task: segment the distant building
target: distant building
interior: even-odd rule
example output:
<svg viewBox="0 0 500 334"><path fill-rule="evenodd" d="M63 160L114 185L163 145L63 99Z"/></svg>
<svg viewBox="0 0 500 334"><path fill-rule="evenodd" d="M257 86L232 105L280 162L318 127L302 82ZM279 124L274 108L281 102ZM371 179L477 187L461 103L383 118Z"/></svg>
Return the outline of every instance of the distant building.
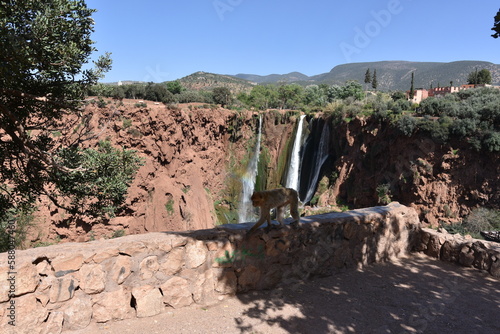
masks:
<svg viewBox="0 0 500 334"><path fill-rule="evenodd" d="M419 103L423 100L429 97L442 96L447 95L445 94L455 93L460 91L478 87L489 87L500 88L500 86L496 86L481 84L482 85L466 84L459 87L450 86L444 87L440 87L428 89L419 88L414 90L414 97L410 100L410 91L406 91L406 96L408 100L413 103Z"/></svg>

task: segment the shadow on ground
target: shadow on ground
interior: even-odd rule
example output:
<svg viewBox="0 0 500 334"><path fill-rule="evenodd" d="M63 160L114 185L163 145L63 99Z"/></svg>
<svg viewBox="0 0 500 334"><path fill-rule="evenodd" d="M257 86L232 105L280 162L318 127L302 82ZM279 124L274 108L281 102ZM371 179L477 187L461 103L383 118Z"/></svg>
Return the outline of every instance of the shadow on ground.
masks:
<svg viewBox="0 0 500 334"><path fill-rule="evenodd" d="M273 290L236 295L244 305L242 315L234 318L236 328L242 333L262 333L277 332L300 333L394 333L417 332L440 333L500 333L500 281L493 278L488 274L432 259L416 254L397 263L378 264L366 267L363 271L347 270L334 276L293 283Z"/></svg>

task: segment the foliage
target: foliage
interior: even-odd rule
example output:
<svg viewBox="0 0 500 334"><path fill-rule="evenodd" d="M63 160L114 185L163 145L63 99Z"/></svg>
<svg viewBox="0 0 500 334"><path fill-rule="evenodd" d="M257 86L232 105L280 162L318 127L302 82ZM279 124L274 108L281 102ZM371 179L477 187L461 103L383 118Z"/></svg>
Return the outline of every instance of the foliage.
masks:
<svg viewBox="0 0 500 334"><path fill-rule="evenodd" d="M463 235L470 234L472 237L482 239L482 237L480 234L481 231L496 231L500 230L500 211L498 210L483 208L476 208L471 211L471 213L460 222L456 224L446 225L442 225L446 230L451 233L459 233Z"/></svg>
<svg viewBox="0 0 500 334"><path fill-rule="evenodd" d="M483 148L491 152L500 152L500 144L499 140L500 126L500 90L492 88L484 87L479 88L464 90L457 93L446 95L442 97L433 97L423 100L417 110L417 115L425 117L418 123L418 128L431 134L433 138L437 138L442 141L446 141L451 135L468 141L474 148L479 149Z"/></svg>
<svg viewBox="0 0 500 334"><path fill-rule="evenodd" d="M174 95L182 93L185 89L178 80L174 80L176 81L167 82L166 87L169 92Z"/></svg>
<svg viewBox="0 0 500 334"><path fill-rule="evenodd" d="M90 37L93 30L94 21L91 16L95 10L89 9L83 1L71 0L55 0L51 1L3 1L0 7L0 46L2 50L0 56L0 134L7 134L0 137L0 221L5 221L11 212L18 218L24 207L31 207L40 195L46 195L55 203L62 206L68 201L75 210L85 200L94 211L111 210L123 201L127 187L138 167L138 160L132 152L114 150L109 144L101 144L97 150L80 148L81 136L70 142L68 137L56 140L50 135L59 129L71 127L62 118L70 112L79 117L82 102L88 91L111 66L109 54L97 58L92 69L82 69L83 65L88 63L92 53L96 50Z"/></svg>
<svg viewBox="0 0 500 334"><path fill-rule="evenodd" d="M409 137L412 135L417 127L417 121L413 116L407 115L403 115L397 122L397 128L405 135Z"/></svg>
<svg viewBox="0 0 500 334"><path fill-rule="evenodd" d="M329 102L338 99L344 100L350 97L354 98L356 100L360 100L364 98L365 94L362 85L355 81L348 81L345 85L341 86L333 85L328 90L327 97Z"/></svg>
<svg viewBox="0 0 500 334"><path fill-rule="evenodd" d="M16 249L22 247L26 240L28 228L33 225L33 211L36 209L32 206L21 205L16 208L11 208L1 216L0 223L0 253L7 252L13 245Z"/></svg>
<svg viewBox="0 0 500 334"><path fill-rule="evenodd" d="M223 108L227 106L232 104L232 100L233 100L231 92L228 87L215 87L213 91L213 100L216 104L220 104Z"/></svg>
<svg viewBox="0 0 500 334"><path fill-rule="evenodd" d="M372 80L372 88L376 90L378 86L377 74L376 69L375 69L373 73Z"/></svg>
<svg viewBox="0 0 500 334"><path fill-rule="evenodd" d="M391 196L390 188L390 184L381 184L377 186L376 191L378 198L379 203L386 205L390 203L392 201Z"/></svg>
<svg viewBox="0 0 500 334"><path fill-rule="evenodd" d="M71 196L71 202L66 208L72 212L82 212L82 208L87 208L86 213L93 215L99 215L106 213L113 215L123 202L128 188L142 162L140 158L136 156L135 151L129 150L120 150L113 148L109 142L101 141L97 149L83 149L75 147L66 147L59 150L56 159L69 168L82 167L81 171L75 171L71 173L66 173L59 170L55 171L53 181L57 187L57 191L50 195L55 198L61 196Z"/></svg>
<svg viewBox="0 0 500 334"><path fill-rule="evenodd" d="M500 9L495 16L494 19L494 23L493 28L490 29L494 31L494 34L491 35L492 37L497 38L500 36Z"/></svg>
<svg viewBox="0 0 500 334"><path fill-rule="evenodd" d="M470 73L468 76L468 84L477 84L481 85L486 84L491 84L492 80L492 77L490 71L486 69L483 69L478 72L477 69L475 71Z"/></svg>

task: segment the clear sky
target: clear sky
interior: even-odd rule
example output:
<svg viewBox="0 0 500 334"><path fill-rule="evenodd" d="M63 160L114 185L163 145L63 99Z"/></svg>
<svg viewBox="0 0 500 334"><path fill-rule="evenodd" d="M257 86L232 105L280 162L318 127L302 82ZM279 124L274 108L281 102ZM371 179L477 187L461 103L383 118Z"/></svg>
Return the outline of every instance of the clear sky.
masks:
<svg viewBox="0 0 500 334"><path fill-rule="evenodd" d="M87 5L98 10L94 15L95 29L93 36L98 54L112 52L113 68L102 81L134 80L159 82L174 80L198 71L226 74L283 74L296 71L309 75L325 73L337 65L353 62L362 62L390 60L427 61L447 62L462 60L481 60L500 64L500 39L491 38L494 17L500 6L499 1L487 0L474 1L468 0L443 1L427 0L361 0L357 1L335 0L86 0Z"/></svg>

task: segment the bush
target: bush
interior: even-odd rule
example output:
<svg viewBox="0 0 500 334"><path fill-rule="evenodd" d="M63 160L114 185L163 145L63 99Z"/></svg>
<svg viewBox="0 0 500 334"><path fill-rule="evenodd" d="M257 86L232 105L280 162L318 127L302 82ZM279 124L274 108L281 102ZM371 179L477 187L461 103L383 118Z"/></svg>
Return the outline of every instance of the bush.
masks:
<svg viewBox="0 0 500 334"><path fill-rule="evenodd" d="M475 238L483 239L479 232L484 231L500 230L500 211L484 208L476 208L464 219L460 223L452 225L444 226L446 230L452 233L469 234Z"/></svg>
<svg viewBox="0 0 500 334"><path fill-rule="evenodd" d="M417 126L417 121L414 117L407 115L403 115L397 122L397 126L399 131L401 131L404 135L408 136L408 137L412 135L414 131Z"/></svg>

